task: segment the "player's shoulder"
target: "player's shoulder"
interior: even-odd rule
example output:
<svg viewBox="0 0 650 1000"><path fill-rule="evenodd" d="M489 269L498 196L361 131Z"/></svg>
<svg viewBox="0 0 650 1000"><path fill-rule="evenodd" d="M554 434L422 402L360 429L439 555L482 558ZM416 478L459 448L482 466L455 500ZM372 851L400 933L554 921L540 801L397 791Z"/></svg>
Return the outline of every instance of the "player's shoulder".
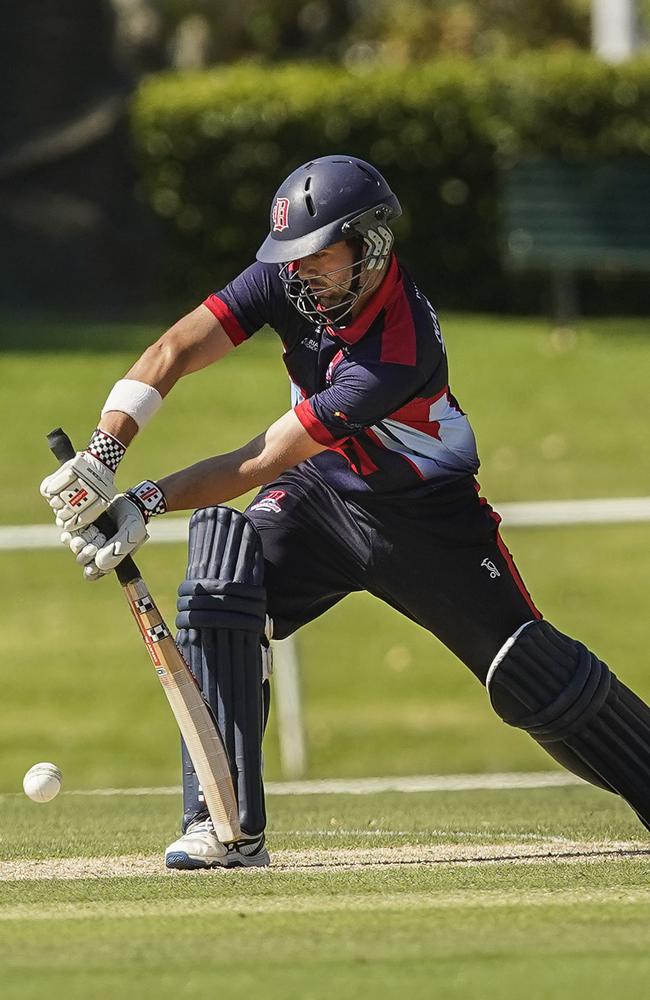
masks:
<svg viewBox="0 0 650 1000"><path fill-rule="evenodd" d="M418 288L407 270L401 263L397 261L397 267L387 277L391 284L384 290L382 307L366 336L359 343L359 355L374 356L375 360L385 364L413 368L431 367L439 361L443 346L437 316L431 302Z"/></svg>
<svg viewBox="0 0 650 1000"><path fill-rule="evenodd" d="M229 305L233 302L243 306L252 301L261 307L265 302L270 306L285 297L279 275L278 265L268 264L255 260L229 282L217 295L226 301Z"/></svg>
<svg viewBox="0 0 650 1000"><path fill-rule="evenodd" d="M417 324L425 333L431 330L432 326L438 327L438 318L435 308L430 299L417 285L405 266L400 263L401 291L401 298L404 305L404 311L411 316L413 322Z"/></svg>
<svg viewBox="0 0 650 1000"><path fill-rule="evenodd" d="M255 283L260 287L275 291L283 291L282 284L279 275L280 265L276 264L270 264L255 260L242 273L242 277L246 277L250 281Z"/></svg>
<svg viewBox="0 0 650 1000"><path fill-rule="evenodd" d="M438 362L445 353L445 347L436 310L429 297L419 288L406 268L400 265L402 297L402 320L412 332L412 337L415 344L419 363L428 361Z"/></svg>

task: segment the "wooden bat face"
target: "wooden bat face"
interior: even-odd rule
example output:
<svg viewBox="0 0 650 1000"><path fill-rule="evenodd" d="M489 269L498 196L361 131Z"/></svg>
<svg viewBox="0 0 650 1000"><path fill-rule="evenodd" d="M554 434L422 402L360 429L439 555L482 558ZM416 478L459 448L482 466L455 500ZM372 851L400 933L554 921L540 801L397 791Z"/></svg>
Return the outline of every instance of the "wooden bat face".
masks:
<svg viewBox="0 0 650 1000"><path fill-rule="evenodd" d="M142 578L137 578L122 587L160 681L164 689L191 758L218 838L225 844L240 838L238 808L228 758L212 715L190 670L182 656Z"/></svg>

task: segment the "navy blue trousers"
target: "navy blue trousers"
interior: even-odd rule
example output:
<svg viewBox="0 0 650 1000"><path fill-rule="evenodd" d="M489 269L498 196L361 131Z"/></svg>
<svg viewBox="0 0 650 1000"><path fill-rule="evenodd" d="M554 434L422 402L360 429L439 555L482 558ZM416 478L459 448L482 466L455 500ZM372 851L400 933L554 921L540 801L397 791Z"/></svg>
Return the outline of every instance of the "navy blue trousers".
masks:
<svg viewBox="0 0 650 1000"><path fill-rule="evenodd" d="M368 591L435 635L484 683L491 662L501 645L525 622L540 617L499 533L499 517L478 494L478 487L472 476L460 479L426 496L395 500L373 495L344 500L305 462L263 488L246 511L260 533L263 542L268 611L274 622L274 637L283 638L326 611L351 592Z"/></svg>

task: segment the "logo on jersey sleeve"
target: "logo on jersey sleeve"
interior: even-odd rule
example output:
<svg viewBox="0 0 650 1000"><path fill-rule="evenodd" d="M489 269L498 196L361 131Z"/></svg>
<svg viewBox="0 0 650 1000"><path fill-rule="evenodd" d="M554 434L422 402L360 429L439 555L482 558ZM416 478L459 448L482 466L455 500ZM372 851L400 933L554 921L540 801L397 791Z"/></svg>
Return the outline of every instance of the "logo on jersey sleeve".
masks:
<svg viewBox="0 0 650 1000"><path fill-rule="evenodd" d="M331 385L333 378L335 367L344 359L344 354L343 350L339 350L334 356L327 367L326 374L326 384Z"/></svg>
<svg viewBox="0 0 650 1000"><path fill-rule="evenodd" d="M282 231L288 227L289 198L280 197L276 199L272 211L273 231Z"/></svg>

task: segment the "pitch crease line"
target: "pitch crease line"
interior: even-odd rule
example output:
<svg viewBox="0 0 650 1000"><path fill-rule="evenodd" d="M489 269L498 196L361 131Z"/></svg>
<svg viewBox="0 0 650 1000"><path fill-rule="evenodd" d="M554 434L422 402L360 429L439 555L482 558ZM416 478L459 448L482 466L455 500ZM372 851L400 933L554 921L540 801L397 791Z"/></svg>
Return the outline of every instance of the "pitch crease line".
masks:
<svg viewBox="0 0 650 1000"><path fill-rule="evenodd" d="M451 843L403 845L399 847L368 847L281 849L272 852L272 868L222 872L217 871L171 872L165 870L161 854L8 860L0 863L0 882L56 880L88 880L156 876L166 878L267 878L292 872L315 873L379 869L400 869L406 867L469 867L504 864L528 865L550 863L601 862L607 858L614 860L625 859L648 862L650 851L649 845L636 841L568 841L559 845L552 838L544 841L520 843L515 840L497 843L455 844Z"/></svg>

